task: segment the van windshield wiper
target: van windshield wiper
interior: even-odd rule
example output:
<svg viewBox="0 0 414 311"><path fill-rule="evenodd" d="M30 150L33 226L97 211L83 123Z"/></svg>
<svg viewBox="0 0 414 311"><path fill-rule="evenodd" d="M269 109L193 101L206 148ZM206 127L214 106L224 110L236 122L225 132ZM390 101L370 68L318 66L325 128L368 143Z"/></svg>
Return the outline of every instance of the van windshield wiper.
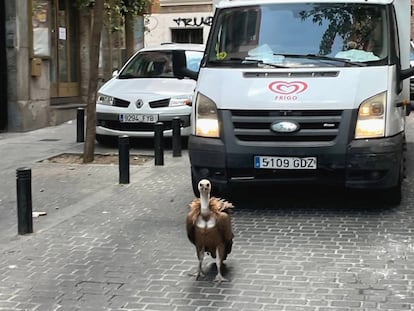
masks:
<svg viewBox="0 0 414 311"><path fill-rule="evenodd" d="M259 67L264 67L269 66L275 68L287 68L284 66L280 65L271 63L263 62L262 60L256 59L233 58L232 58L228 59L220 60L210 60L209 63L217 65L228 65L235 64L251 66L252 65Z"/></svg>
<svg viewBox="0 0 414 311"><path fill-rule="evenodd" d="M289 54L279 53L275 53L272 55L278 56L282 56L290 58L302 58L316 60L325 60L327 61L340 62L348 65L362 67L368 66L365 63L355 62L350 61L347 59L331 57L323 55L309 54Z"/></svg>

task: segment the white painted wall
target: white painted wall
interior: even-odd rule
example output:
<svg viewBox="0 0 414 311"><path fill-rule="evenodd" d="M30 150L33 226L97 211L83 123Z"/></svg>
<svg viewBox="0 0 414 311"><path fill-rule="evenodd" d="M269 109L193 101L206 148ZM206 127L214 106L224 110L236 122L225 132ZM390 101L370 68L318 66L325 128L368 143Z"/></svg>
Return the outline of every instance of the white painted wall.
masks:
<svg viewBox="0 0 414 311"><path fill-rule="evenodd" d="M170 13L152 14L147 16L148 22L146 25L147 30L144 36L144 43L145 47L159 44L165 42L171 42L171 29L190 28L203 28L203 39L205 44L207 39L213 15L212 12L199 12L183 13L178 12L176 13Z"/></svg>

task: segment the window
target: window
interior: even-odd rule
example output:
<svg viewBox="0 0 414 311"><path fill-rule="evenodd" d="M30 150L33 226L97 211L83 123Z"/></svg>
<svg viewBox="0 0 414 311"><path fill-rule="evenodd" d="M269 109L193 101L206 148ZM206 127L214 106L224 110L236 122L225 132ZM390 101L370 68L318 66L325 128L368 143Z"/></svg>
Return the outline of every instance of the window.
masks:
<svg viewBox="0 0 414 311"><path fill-rule="evenodd" d="M171 29L171 34L172 42L181 43L193 43L202 44L203 42L203 29L201 28L187 28L183 29L179 28L181 29Z"/></svg>

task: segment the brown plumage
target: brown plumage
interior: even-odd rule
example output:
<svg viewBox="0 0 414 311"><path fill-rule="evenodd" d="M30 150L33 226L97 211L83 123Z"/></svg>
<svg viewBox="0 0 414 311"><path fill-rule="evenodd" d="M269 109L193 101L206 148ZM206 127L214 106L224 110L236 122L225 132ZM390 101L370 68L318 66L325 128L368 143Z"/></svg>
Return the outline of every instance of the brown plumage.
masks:
<svg viewBox="0 0 414 311"><path fill-rule="evenodd" d="M217 271L216 281L221 282L226 280L221 273L221 267L228 254L231 252L233 235L230 217L227 210L234 207L231 203L219 198L210 197L211 188L211 184L206 178L199 182L198 187L200 194L200 198L194 199L190 205L190 210L187 216L186 223L187 234L190 241L195 245L198 259L199 259L197 278L204 275L202 268L203 257L206 252L216 259Z"/></svg>

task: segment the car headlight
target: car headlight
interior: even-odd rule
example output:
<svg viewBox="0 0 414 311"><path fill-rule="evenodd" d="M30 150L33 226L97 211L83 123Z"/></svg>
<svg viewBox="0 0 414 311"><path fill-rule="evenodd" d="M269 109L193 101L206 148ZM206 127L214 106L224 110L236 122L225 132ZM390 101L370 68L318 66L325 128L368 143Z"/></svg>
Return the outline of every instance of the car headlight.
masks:
<svg viewBox="0 0 414 311"><path fill-rule="evenodd" d="M383 137L385 133L385 125L386 103L386 92L383 92L368 99L361 104L359 108L355 134L355 139L368 138L372 138Z"/></svg>
<svg viewBox="0 0 414 311"><path fill-rule="evenodd" d="M217 108L215 104L212 100L200 93L198 93L195 103L195 134L198 136L208 137L212 137L219 138L219 126L217 112Z"/></svg>
<svg viewBox="0 0 414 311"><path fill-rule="evenodd" d="M107 105L112 105L113 103L113 97L105 95L98 93L97 95L97 99L96 103L98 104Z"/></svg>
<svg viewBox="0 0 414 311"><path fill-rule="evenodd" d="M181 96L179 97L174 97L170 99L169 106L173 107L174 106L185 106L183 105L191 106L192 100L192 96Z"/></svg>

